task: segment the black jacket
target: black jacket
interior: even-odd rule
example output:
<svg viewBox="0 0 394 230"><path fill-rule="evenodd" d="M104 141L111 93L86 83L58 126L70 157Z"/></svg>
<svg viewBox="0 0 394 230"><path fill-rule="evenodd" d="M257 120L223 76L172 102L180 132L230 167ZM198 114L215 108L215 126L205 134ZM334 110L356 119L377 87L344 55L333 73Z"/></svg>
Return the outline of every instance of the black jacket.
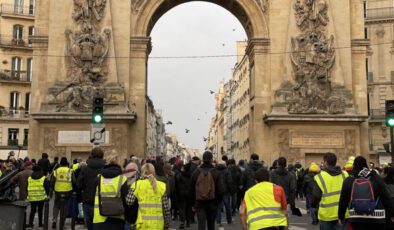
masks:
<svg viewBox="0 0 394 230"><path fill-rule="evenodd" d="M241 182L242 172L240 168L235 165L230 165L228 166L228 170L230 173L232 178L233 188L233 193L237 192L239 188Z"/></svg>
<svg viewBox="0 0 394 230"><path fill-rule="evenodd" d="M260 161L256 160L258 161L252 161L245 170L242 175L241 181L241 185L245 191L252 187L256 184L254 176L255 176L255 172L259 169L263 167L263 165Z"/></svg>
<svg viewBox="0 0 394 230"><path fill-rule="evenodd" d="M225 190L224 194L232 194L234 191L234 187L232 178L230 173L225 165L218 165L217 167L218 171L222 174L222 177L224 181L224 186Z"/></svg>
<svg viewBox="0 0 394 230"><path fill-rule="evenodd" d="M82 199L83 203L84 203L92 205L94 204L94 199L96 191L96 180L97 176L101 171L104 168L105 164L104 160L99 158L92 158L87 161L87 166L82 167L79 173L77 180L77 184L78 190L82 195Z"/></svg>
<svg viewBox="0 0 394 230"><path fill-rule="evenodd" d="M371 170L367 178L371 179L370 180L375 197L379 198L379 203L378 201L377 209L386 209L386 216L394 217L393 206L391 199L391 197L388 192L387 188L385 184L378 174L377 174L375 170ZM349 207L352 190L353 183L356 178L360 178L360 176L357 175L346 178L343 184L339 203L338 216L339 219L344 220L345 216L346 209ZM352 222L375 222L378 220L372 219L353 219L353 218L349 220Z"/></svg>
<svg viewBox="0 0 394 230"><path fill-rule="evenodd" d="M294 204L295 200L296 184L296 179L294 174L281 167L278 167L278 168L270 172L270 174L271 182L282 187L284 190L288 204Z"/></svg>
<svg viewBox="0 0 394 230"><path fill-rule="evenodd" d="M212 164L203 163L200 167L200 169L205 170L213 169L212 172L211 172L215 182L215 199L212 201L197 201L196 198L196 193L195 188L198 177L200 174L200 170L195 170L195 171L192 175L190 187L190 192L192 204L194 204L194 207L199 208L204 203L208 203L212 205L213 206L217 206L217 205L222 198L225 192L225 188L223 178L220 172L216 169L214 167Z"/></svg>
<svg viewBox="0 0 394 230"><path fill-rule="evenodd" d="M37 164L39 166L40 166L43 173L44 176L45 174L45 177L48 173L50 169L50 161L47 159L43 159L43 158L39 160Z"/></svg>
<svg viewBox="0 0 394 230"><path fill-rule="evenodd" d="M317 173L309 172L304 176L303 185L303 190L305 193L306 194L312 194L312 192L316 182L314 180L314 176L318 174Z"/></svg>
<svg viewBox="0 0 394 230"><path fill-rule="evenodd" d="M95 230L99 230L104 229L102 230L113 229L120 229L119 227L124 225L124 220L108 217L106 221L104 223L94 224L94 228ZM120 165L110 164L105 166L104 167L101 171L101 176L107 179L115 178L116 177L122 174L122 171ZM125 219L128 219L128 212L127 214L128 207L125 201L129 188L129 187L126 181L121 188L121 197L123 201L123 205L125 210ZM99 177L95 177L97 178L94 180L96 185L95 190L99 183Z"/></svg>
<svg viewBox="0 0 394 230"><path fill-rule="evenodd" d="M314 183L311 196L311 207L314 208L318 208L320 202L322 197L322 192L317 183L315 181ZM334 166L336 167L330 167L327 169L323 171L325 171L332 176L336 176L341 174L342 173L342 169L338 166Z"/></svg>
<svg viewBox="0 0 394 230"><path fill-rule="evenodd" d="M181 200L185 199L185 197L190 197L190 193L191 173L191 163L184 165L184 171L181 172L176 175L176 189L177 195L180 199Z"/></svg>

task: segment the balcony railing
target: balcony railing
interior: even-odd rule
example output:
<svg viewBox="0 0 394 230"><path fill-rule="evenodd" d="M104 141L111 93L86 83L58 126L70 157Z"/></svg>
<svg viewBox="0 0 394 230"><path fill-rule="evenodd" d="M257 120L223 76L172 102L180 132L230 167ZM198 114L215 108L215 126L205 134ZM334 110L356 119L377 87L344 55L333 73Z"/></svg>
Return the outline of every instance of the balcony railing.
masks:
<svg viewBox="0 0 394 230"><path fill-rule="evenodd" d="M9 139L8 142L8 146L18 146L18 139L12 139L14 140Z"/></svg>
<svg viewBox="0 0 394 230"><path fill-rule="evenodd" d="M28 146L28 139L24 139L23 142L23 146Z"/></svg>
<svg viewBox="0 0 394 230"><path fill-rule="evenodd" d="M26 38L17 38L13 36L7 35L0 35L0 46L5 47L13 48L17 48L32 49L32 43L28 41L30 40Z"/></svg>
<svg viewBox="0 0 394 230"><path fill-rule="evenodd" d="M371 109L370 112L370 119L375 120L384 120L385 118L385 110L383 109Z"/></svg>
<svg viewBox="0 0 394 230"><path fill-rule="evenodd" d="M368 9L366 13L366 19L368 20L379 19L383 19L394 18L394 7L389 7L385 8L382 8Z"/></svg>
<svg viewBox="0 0 394 230"><path fill-rule="evenodd" d="M26 82L30 82L31 77L31 73L32 72L28 73L25 71L24 71L4 70L0 69L0 81L9 81Z"/></svg>
<svg viewBox="0 0 394 230"><path fill-rule="evenodd" d="M30 113L29 109L25 110L27 109L19 108L21 109L7 108L7 109L3 107L0 106L0 118L13 118L17 119L28 118Z"/></svg>
<svg viewBox="0 0 394 230"><path fill-rule="evenodd" d="M0 8L1 12L0 11L1 15L7 14L10 15L21 16L25 16L34 17L35 13L35 9L34 5L27 6L23 6L11 4L1 4Z"/></svg>

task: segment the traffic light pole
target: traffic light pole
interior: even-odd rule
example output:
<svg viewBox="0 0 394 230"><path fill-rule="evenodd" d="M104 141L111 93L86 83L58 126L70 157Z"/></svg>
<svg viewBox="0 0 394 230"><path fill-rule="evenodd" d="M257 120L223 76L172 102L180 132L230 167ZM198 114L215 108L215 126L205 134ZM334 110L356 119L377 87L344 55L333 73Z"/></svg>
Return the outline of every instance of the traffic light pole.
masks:
<svg viewBox="0 0 394 230"><path fill-rule="evenodd" d="M391 155L392 165L394 162L394 127L390 127L390 134L391 150Z"/></svg>

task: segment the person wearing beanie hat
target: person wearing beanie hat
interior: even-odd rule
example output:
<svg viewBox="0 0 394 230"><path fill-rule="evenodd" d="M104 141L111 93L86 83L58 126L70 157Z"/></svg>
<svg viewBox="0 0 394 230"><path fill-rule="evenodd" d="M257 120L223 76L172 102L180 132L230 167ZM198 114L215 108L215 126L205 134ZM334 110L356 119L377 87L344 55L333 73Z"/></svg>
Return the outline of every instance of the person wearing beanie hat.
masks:
<svg viewBox="0 0 394 230"><path fill-rule="evenodd" d="M316 226L319 222L315 211L311 206L311 200L312 192L314 185L314 176L318 174L320 171L320 167L314 162L312 162L309 167L309 168L306 169L306 172L303 183L303 190L306 195L306 207L309 212L312 219L312 224Z"/></svg>
<svg viewBox="0 0 394 230"><path fill-rule="evenodd" d="M348 175L352 175L353 165L355 157L354 156L350 156L346 164L345 165L344 169L350 174Z"/></svg>
<svg viewBox="0 0 394 230"><path fill-rule="evenodd" d="M45 200L47 199L49 192L49 181L45 177L43 173L42 169L39 165L35 165L32 169L33 171L32 175L28 179L28 198L27 198L30 203L30 207L29 224L27 225L27 229L32 229L34 226L34 220L35 214L38 210L38 217L39 227L43 227L43 211Z"/></svg>
<svg viewBox="0 0 394 230"><path fill-rule="evenodd" d="M203 163L193 174L191 179L190 188L190 194L193 207L192 209L197 213L198 221L198 229L206 229L211 230L215 229L215 221L216 211L220 201L222 200L225 191L225 187L222 176L218 170L212 165L213 155L211 152L207 151L203 153ZM208 176L203 176L211 174L212 177L209 176L209 178L213 178L214 182L214 192L215 190L214 198L209 200L199 197L197 191L201 191L197 183L198 180L203 184L202 180L208 179Z"/></svg>
<svg viewBox="0 0 394 230"><path fill-rule="evenodd" d="M31 161L26 161L24 164L24 170L15 175L12 179L11 177L11 182L19 187L19 200L26 200L27 198L28 193L27 189L28 183L28 178L32 175L33 171L32 168L33 166Z"/></svg>

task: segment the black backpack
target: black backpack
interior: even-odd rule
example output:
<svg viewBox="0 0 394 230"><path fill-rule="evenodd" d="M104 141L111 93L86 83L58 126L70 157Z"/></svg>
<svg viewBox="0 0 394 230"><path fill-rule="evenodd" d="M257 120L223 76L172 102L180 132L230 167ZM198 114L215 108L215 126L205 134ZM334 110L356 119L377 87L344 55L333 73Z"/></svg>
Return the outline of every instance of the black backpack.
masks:
<svg viewBox="0 0 394 230"><path fill-rule="evenodd" d="M350 202L350 208L355 210L354 211L358 214L364 215L370 215L375 211L379 198L376 199L372 185L370 179L366 178L358 178L354 180L352 187L351 197Z"/></svg>

